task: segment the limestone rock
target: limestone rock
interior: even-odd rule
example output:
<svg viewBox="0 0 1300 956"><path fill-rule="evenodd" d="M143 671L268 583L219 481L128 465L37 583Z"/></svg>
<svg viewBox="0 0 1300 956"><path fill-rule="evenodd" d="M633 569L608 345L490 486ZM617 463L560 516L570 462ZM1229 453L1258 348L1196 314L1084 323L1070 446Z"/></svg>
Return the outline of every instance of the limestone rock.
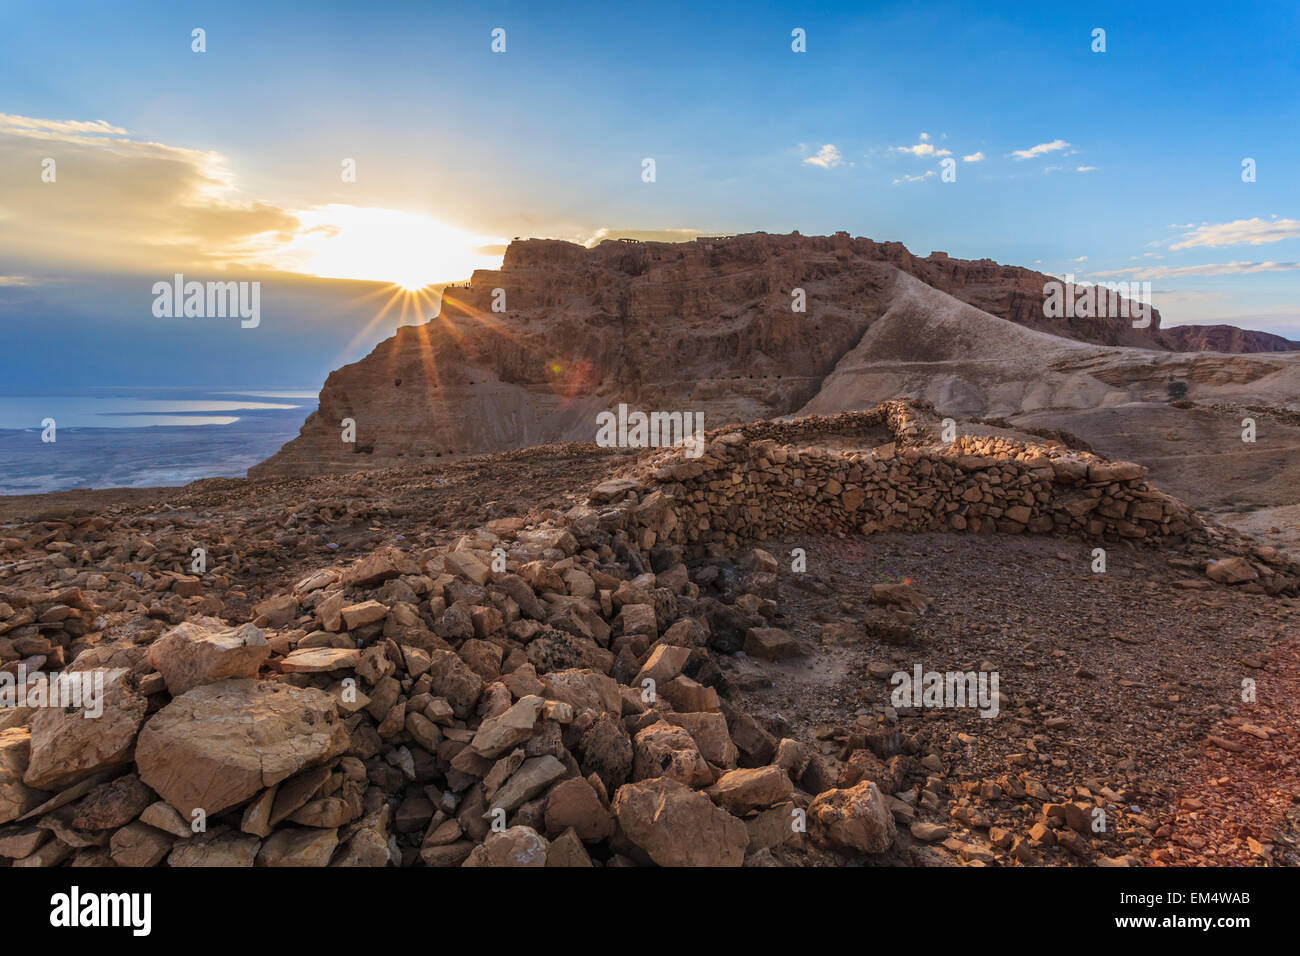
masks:
<svg viewBox="0 0 1300 956"><path fill-rule="evenodd" d="M636 734L633 780L644 780L667 776L691 787L705 786L713 782L713 775L693 739L686 730L662 720L640 731Z"/></svg>
<svg viewBox="0 0 1300 956"><path fill-rule="evenodd" d="M152 793L136 774L130 773L95 788L78 804L71 820L72 827L83 830L100 830L121 827L137 818L154 799Z"/></svg>
<svg viewBox="0 0 1300 956"><path fill-rule="evenodd" d="M13 820L39 805L45 797L42 793L23 784L23 775L27 768L30 751L30 732L24 726L0 730L0 825Z"/></svg>
<svg viewBox="0 0 1300 956"><path fill-rule="evenodd" d="M516 826L505 830L490 833L483 843L475 847L462 865L468 867L546 867L547 861L548 841L529 826Z"/></svg>
<svg viewBox="0 0 1300 956"><path fill-rule="evenodd" d="M169 852L176 840L175 836L139 822L134 822L116 831L110 840L110 851L113 862L119 866L130 867L152 867L159 863Z"/></svg>
<svg viewBox="0 0 1300 956"><path fill-rule="evenodd" d="M177 841L168 856L168 865L173 867L253 867L261 842L257 837L220 827L187 840Z"/></svg>
<svg viewBox="0 0 1300 956"><path fill-rule="evenodd" d="M1216 582L1231 585L1247 583L1258 580L1259 574L1251 564L1244 557L1231 557L1210 562L1206 569L1206 575Z"/></svg>
<svg viewBox="0 0 1300 956"><path fill-rule="evenodd" d="M31 724L31 755L23 780L29 786L41 789L57 789L101 771L122 765L129 760L138 729L145 716L147 699L135 691L133 679L125 668L91 668L74 675L96 688L79 707L41 708ZM91 715L102 706L102 713L97 717Z"/></svg>
<svg viewBox="0 0 1300 956"><path fill-rule="evenodd" d="M169 692L174 698L199 685L231 678L256 678L260 666L270 654L270 648L262 630L249 624L231 628L215 618L200 618L182 623L167 632L148 648L148 661L164 678Z"/></svg>
<svg viewBox="0 0 1300 956"><path fill-rule="evenodd" d="M742 822L716 806L705 796L668 777L659 778L623 785L615 794L612 807L622 833L660 866L741 866L748 843L748 832Z"/></svg>
<svg viewBox="0 0 1300 956"><path fill-rule="evenodd" d="M474 751L484 757L496 757L532 736L539 716L546 701L541 696L531 695L521 699L503 713L483 721L470 744Z"/></svg>
<svg viewBox="0 0 1300 956"><path fill-rule="evenodd" d="M896 831L894 819L876 785L869 781L863 781L848 789L833 789L820 794L808 808L808 819L815 832L824 842L841 849L873 854L887 851L895 841Z"/></svg>
<svg viewBox="0 0 1300 956"><path fill-rule="evenodd" d="M274 867L320 867L327 866L338 843L338 829L294 828L281 828L264 840L256 856L256 865Z"/></svg>
<svg viewBox="0 0 1300 956"><path fill-rule="evenodd" d="M761 768L733 770L723 775L706 792L720 806L737 816L742 816L754 810L764 809L789 800L794 790L789 774L779 766L773 765Z"/></svg>
<svg viewBox="0 0 1300 956"><path fill-rule="evenodd" d="M587 842L598 842L611 836L614 831L614 821L610 812L602 802L588 781L575 777L564 781L555 786L548 795L544 813L547 834L558 836L572 829L581 840Z"/></svg>
<svg viewBox="0 0 1300 956"><path fill-rule="evenodd" d="M136 757L141 779L187 818L195 808L202 808L210 817L238 804L308 766L318 765L346 751L350 741L333 700L322 691L263 681L233 680L200 686L175 699L149 720L140 736Z"/></svg>

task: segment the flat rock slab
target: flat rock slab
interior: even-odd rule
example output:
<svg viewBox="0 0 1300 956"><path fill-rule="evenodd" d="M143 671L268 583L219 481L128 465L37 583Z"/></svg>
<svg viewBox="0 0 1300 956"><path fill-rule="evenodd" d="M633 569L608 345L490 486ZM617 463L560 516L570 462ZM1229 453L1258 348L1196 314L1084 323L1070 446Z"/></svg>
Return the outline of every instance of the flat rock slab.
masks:
<svg viewBox="0 0 1300 956"><path fill-rule="evenodd" d="M285 673L307 673L326 672L343 669L355 669L360 662L361 656L360 650L347 648L322 648L301 649L293 651L280 662L280 670Z"/></svg>
<svg viewBox="0 0 1300 956"><path fill-rule="evenodd" d="M307 767L319 765L345 752L351 741L332 697L320 690L264 681L233 680L203 685L175 699L150 719L141 733L135 753L141 779L188 819L197 807L211 816L238 804Z"/></svg>

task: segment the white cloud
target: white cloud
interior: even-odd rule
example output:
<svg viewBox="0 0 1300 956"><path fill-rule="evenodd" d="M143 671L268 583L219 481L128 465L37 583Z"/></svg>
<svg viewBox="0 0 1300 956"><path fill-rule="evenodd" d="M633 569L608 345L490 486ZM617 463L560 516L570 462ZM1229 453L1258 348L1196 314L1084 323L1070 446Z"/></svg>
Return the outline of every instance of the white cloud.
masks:
<svg viewBox="0 0 1300 956"><path fill-rule="evenodd" d="M1077 167L1076 168L1076 172L1088 172L1096 170L1098 168L1095 166L1082 165Z"/></svg>
<svg viewBox="0 0 1300 956"><path fill-rule="evenodd" d="M1088 259L1088 255L1084 255L1071 260L1077 262L1083 262Z"/></svg>
<svg viewBox="0 0 1300 956"><path fill-rule="evenodd" d="M951 151L946 149L937 149L931 144L927 142L922 142L912 146L897 146L891 147L892 151L907 153L915 157L942 156L951 155Z"/></svg>
<svg viewBox="0 0 1300 956"><path fill-rule="evenodd" d="M963 161L970 163L980 162L985 159L985 155L981 150L976 152L962 157Z"/></svg>
<svg viewBox="0 0 1300 956"><path fill-rule="evenodd" d="M827 169L834 168L842 164L842 157L838 148L832 144L824 144L815 155L805 158L802 162Z"/></svg>
<svg viewBox="0 0 1300 956"><path fill-rule="evenodd" d="M892 181L895 186L902 183L910 183L923 181L936 175L935 170L929 170L923 174L913 175L905 175Z"/></svg>
<svg viewBox="0 0 1300 956"><path fill-rule="evenodd" d="M1199 246L1216 247L1238 244L1258 245L1300 237L1300 220L1290 219L1279 219L1265 220L1257 217L1218 224L1203 224L1184 235L1184 240L1170 247L1175 250Z"/></svg>
<svg viewBox="0 0 1300 956"><path fill-rule="evenodd" d="M1068 148L1071 144L1061 139L1057 139L1050 142L1038 144L1028 149L1013 151L1011 155L1018 160L1031 159L1052 152Z"/></svg>

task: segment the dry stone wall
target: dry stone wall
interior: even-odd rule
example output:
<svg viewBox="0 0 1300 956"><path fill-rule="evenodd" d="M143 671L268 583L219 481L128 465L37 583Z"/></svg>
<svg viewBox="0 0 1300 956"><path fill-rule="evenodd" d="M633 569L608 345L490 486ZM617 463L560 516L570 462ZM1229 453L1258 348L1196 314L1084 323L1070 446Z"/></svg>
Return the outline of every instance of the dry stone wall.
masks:
<svg viewBox="0 0 1300 956"><path fill-rule="evenodd" d="M794 532L950 531L980 533L1045 533L1123 539L1169 538L1200 530L1200 521L1186 504L1161 492L1146 481L1147 468L1131 462L1114 462L1055 443L1029 444L994 435L960 434L947 445L941 441L941 426L928 406L902 401L886 402L872 410L790 422L763 422L710 434L702 454L692 459L683 448L667 449L643 462L636 473L601 484L590 497L594 504L622 501L625 518L644 549L659 543L735 548L743 542ZM832 438L847 449L807 443L812 439ZM873 443L883 433L889 440Z"/></svg>

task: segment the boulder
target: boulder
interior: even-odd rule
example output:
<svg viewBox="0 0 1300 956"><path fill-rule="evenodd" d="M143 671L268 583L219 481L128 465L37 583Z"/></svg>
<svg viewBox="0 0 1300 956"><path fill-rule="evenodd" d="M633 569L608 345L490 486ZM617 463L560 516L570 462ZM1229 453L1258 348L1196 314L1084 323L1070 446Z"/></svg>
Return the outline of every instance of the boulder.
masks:
<svg viewBox="0 0 1300 956"><path fill-rule="evenodd" d="M484 684L482 678L466 665L456 653L447 650L435 649L430 652L430 667L428 673L431 679L431 693L445 699L451 705L456 716L463 719L471 713L482 692Z"/></svg>
<svg viewBox="0 0 1300 956"><path fill-rule="evenodd" d="M877 786L869 781L863 781L848 789L834 789L824 792L814 799L808 810L808 818L815 835L823 842L839 849L868 854L885 852L894 844L896 833L894 818Z"/></svg>
<svg viewBox="0 0 1300 956"><path fill-rule="evenodd" d="M584 775L594 775L601 780L607 791L612 791L624 783L631 773L634 760L634 746L621 719L609 713L601 713L583 735L578 747L581 758L580 767Z"/></svg>
<svg viewBox="0 0 1300 956"><path fill-rule="evenodd" d="M339 670L354 670L361 661L361 650L349 648L333 648L321 647L297 649L292 652L279 662L279 668L284 673L318 673Z"/></svg>
<svg viewBox="0 0 1300 956"><path fill-rule="evenodd" d="M387 606L376 600L367 601L342 607L340 611L344 628L350 631L382 620L388 615L389 611Z"/></svg>
<svg viewBox="0 0 1300 956"><path fill-rule="evenodd" d="M489 805L489 813L499 808L509 815L522 804L544 792L550 785L564 776L567 771L565 765L550 753L526 759L519 768L493 795Z"/></svg>
<svg viewBox="0 0 1300 956"><path fill-rule="evenodd" d="M176 841L166 861L172 867L253 867L261 842L257 837L230 830L225 827L219 827L188 840Z"/></svg>
<svg viewBox="0 0 1300 956"><path fill-rule="evenodd" d="M733 770L723 775L706 792L720 806L739 817L755 810L764 809L786 801L792 796L794 788L788 772L778 766L773 765L760 768Z"/></svg>
<svg viewBox="0 0 1300 956"><path fill-rule="evenodd" d="M154 795L135 773L130 773L110 782L99 785L78 804L71 820L71 826L80 830L101 830L122 827L134 820L154 801Z"/></svg>
<svg viewBox="0 0 1300 956"><path fill-rule="evenodd" d="M707 797L667 776L625 785L619 788L612 802L612 808L622 833L660 866L742 866L749 833L742 822L718 807Z"/></svg>
<svg viewBox="0 0 1300 956"><path fill-rule="evenodd" d="M644 680L649 679L654 681L656 687L664 685L681 673L692 652L691 648L667 644L660 644L654 648L649 657L633 679L632 687L641 688Z"/></svg>
<svg viewBox="0 0 1300 956"><path fill-rule="evenodd" d="M147 708L147 698L136 692L134 680L125 668L92 668L60 676L66 689L71 678L80 681L84 689L81 706L41 707L31 724L31 755L23 780L29 786L41 789L59 789L98 772L125 764L130 760L132 747Z"/></svg>
<svg viewBox="0 0 1300 956"><path fill-rule="evenodd" d="M527 826L516 826L505 830L490 833L484 841L473 849L462 865L466 867L546 867L549 842L532 828Z"/></svg>
<svg viewBox="0 0 1300 956"><path fill-rule="evenodd" d="M144 823L134 822L118 830L112 835L109 846L112 860L116 865L126 867L152 867L159 863L168 853L177 839L174 835L164 832Z"/></svg>
<svg viewBox="0 0 1300 956"><path fill-rule="evenodd" d="M636 735L633 780L642 780L667 776L693 787L705 786L713 782L713 775L688 731L661 720L639 731Z"/></svg>
<svg viewBox="0 0 1300 956"><path fill-rule="evenodd" d="M483 721L470 744L473 751L483 757L494 758L526 740L532 736L540 714L546 701L540 696L530 695L521 699L503 713Z"/></svg>
<svg viewBox="0 0 1300 956"><path fill-rule="evenodd" d="M1094 461L1089 463L1087 473L1088 480L1095 483L1128 481L1143 477L1149 472L1145 466L1130 462L1116 462Z"/></svg>
<svg viewBox="0 0 1300 956"><path fill-rule="evenodd" d="M571 829L585 842L598 842L611 836L614 832L614 821L610 811L602 802L590 783L583 778L573 777L560 783L553 788L547 798L544 813L546 832L556 837Z"/></svg>
<svg viewBox="0 0 1300 956"><path fill-rule="evenodd" d="M385 548L373 552L365 557L346 572L343 579L345 584L366 587L371 587L401 575L418 573L418 567L411 557L393 548Z"/></svg>
<svg viewBox="0 0 1300 956"><path fill-rule="evenodd" d="M1248 583L1258 580L1259 574L1251 564L1244 557L1230 557L1210 562L1206 569L1206 575L1216 582L1231 585Z"/></svg>
<svg viewBox="0 0 1300 956"><path fill-rule="evenodd" d="M239 804L305 768L321 764L347 751L351 741L331 697L320 690L264 681L233 680L200 686L177 698L152 717L141 734L135 755L142 780L187 818L199 807L210 817Z"/></svg>
<svg viewBox="0 0 1300 956"><path fill-rule="evenodd" d="M163 676L169 692L174 698L199 685L232 678L256 678L259 669L270 653L270 648L262 630L249 624L231 628L216 618L201 618L181 623L168 631L148 648L147 657L151 666Z"/></svg>

